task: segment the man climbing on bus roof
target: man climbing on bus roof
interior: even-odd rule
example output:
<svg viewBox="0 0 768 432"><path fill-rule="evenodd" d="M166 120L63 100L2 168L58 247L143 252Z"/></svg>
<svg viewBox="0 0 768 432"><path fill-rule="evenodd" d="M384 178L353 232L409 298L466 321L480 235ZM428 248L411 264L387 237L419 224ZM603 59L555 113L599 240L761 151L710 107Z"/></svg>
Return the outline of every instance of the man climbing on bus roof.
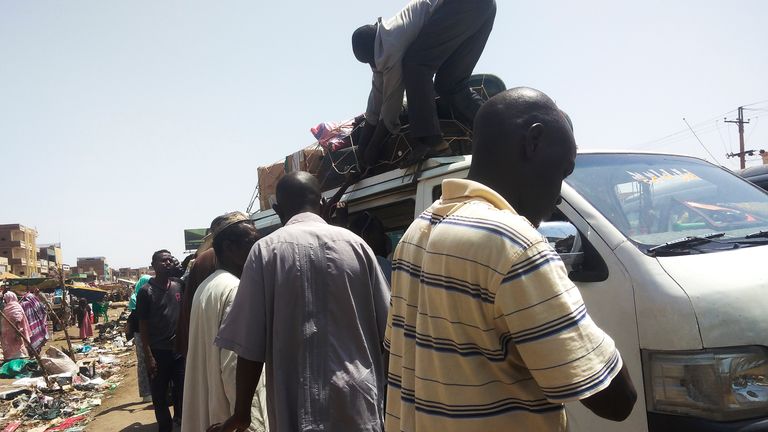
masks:
<svg viewBox="0 0 768 432"><path fill-rule="evenodd" d="M469 78L482 53L493 26L496 10L495 0L411 0L398 14L387 20L378 19L376 23L358 28L352 35L353 54L360 62L369 64L373 72L372 89L369 96L364 125L359 143L364 165L369 166L375 163L386 139L400 129L399 116L402 109L404 90L408 99L408 115L413 148L404 165L417 163L432 149L443 142L434 99L435 92L449 104L456 119L471 127L474 117L483 100L468 87Z"/></svg>

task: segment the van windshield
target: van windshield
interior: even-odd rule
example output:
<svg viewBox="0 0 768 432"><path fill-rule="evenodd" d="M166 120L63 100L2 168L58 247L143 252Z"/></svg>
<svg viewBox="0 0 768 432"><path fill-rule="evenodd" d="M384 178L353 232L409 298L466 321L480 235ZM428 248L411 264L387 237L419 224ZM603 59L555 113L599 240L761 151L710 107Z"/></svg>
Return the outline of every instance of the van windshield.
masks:
<svg viewBox="0 0 768 432"><path fill-rule="evenodd" d="M726 242L768 230L768 194L726 170L698 159L688 157L646 154L585 154L577 156L575 172L565 181L587 200L625 235L644 250L687 237L718 238L717 243Z"/></svg>

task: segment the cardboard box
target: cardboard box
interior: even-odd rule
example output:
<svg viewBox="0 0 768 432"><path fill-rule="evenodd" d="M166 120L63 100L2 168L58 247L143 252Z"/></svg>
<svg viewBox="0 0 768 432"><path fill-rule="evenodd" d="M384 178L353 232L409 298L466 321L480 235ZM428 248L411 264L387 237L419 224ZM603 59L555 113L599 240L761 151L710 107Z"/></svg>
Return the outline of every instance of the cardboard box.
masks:
<svg viewBox="0 0 768 432"><path fill-rule="evenodd" d="M314 145L298 151L290 155L285 158L285 172L306 171L316 175L322 163L322 159L324 155L324 150L318 145Z"/></svg>
<svg viewBox="0 0 768 432"><path fill-rule="evenodd" d="M257 168L258 177L259 195L260 206L261 210L266 210L271 209L272 204L276 202L275 198L276 186L278 181L285 173L284 166L284 162L280 162L267 166Z"/></svg>
<svg viewBox="0 0 768 432"><path fill-rule="evenodd" d="M298 171L306 171L313 174L317 174L322 164L324 153L323 149L318 145L313 145L286 156L285 160L266 166L257 168L258 177L260 206L261 210L268 210L276 202L275 195L277 182L287 173Z"/></svg>

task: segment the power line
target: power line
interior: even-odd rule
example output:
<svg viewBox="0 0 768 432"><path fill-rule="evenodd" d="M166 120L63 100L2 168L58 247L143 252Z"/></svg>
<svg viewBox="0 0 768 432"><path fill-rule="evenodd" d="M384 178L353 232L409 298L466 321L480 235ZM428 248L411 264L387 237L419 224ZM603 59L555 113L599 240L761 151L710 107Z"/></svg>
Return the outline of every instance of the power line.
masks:
<svg viewBox="0 0 768 432"><path fill-rule="evenodd" d="M732 151L727 147L721 132L718 122L716 119L715 124L717 127L718 134L720 138L722 144L726 154Z"/></svg>
<svg viewBox="0 0 768 432"><path fill-rule="evenodd" d="M690 140L690 132L688 128L680 133L662 140L658 140L641 145L634 146L637 148L645 148L652 145L659 146L668 146L683 142ZM710 124L699 128L693 127L697 134L704 135L716 132L718 127L714 124Z"/></svg>
<svg viewBox="0 0 768 432"><path fill-rule="evenodd" d="M702 147L710 156L717 164L721 165L720 161L716 158L714 156L703 143L694 130L690 125L684 117L683 120L688 127L691 132L696 138Z"/></svg>
<svg viewBox="0 0 768 432"><path fill-rule="evenodd" d="M746 107L760 104L764 103L768 103L768 99L767 99L760 101L751 103L749 104L742 105L742 107Z"/></svg>
<svg viewBox="0 0 768 432"><path fill-rule="evenodd" d="M759 116L756 116L750 120L754 120L752 130L747 138L746 142L747 141L750 141L752 136L755 132L759 123Z"/></svg>
<svg viewBox="0 0 768 432"><path fill-rule="evenodd" d="M644 147L651 144L655 144L677 136L686 134L688 131L688 129L682 129L665 136L639 144L637 147ZM697 123L693 124L693 128L698 128L703 125L707 124L715 120L722 119L726 115L736 111L737 110L731 110L719 115Z"/></svg>

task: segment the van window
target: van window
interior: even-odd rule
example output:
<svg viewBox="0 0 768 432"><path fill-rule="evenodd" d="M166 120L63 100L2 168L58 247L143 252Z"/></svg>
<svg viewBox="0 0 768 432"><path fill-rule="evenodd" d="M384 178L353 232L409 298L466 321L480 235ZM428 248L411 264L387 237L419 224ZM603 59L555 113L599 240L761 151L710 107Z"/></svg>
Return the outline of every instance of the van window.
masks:
<svg viewBox="0 0 768 432"><path fill-rule="evenodd" d="M442 195L442 184L439 184L432 188L432 200L433 202L439 200Z"/></svg>
<svg viewBox="0 0 768 432"><path fill-rule="evenodd" d="M583 259L580 265L569 272L569 278L575 282L598 282L605 281L609 276L609 271L605 262L595 248L589 241L583 232L579 231L581 247L581 251L583 254ZM562 222L573 223L558 209L553 212L547 220L547 222Z"/></svg>
<svg viewBox="0 0 768 432"><path fill-rule="evenodd" d="M587 154L577 156L576 169L566 182L585 198L626 236L637 244L650 247L685 237L724 233L724 239L743 238L748 234L768 229L768 195L753 187L728 171L698 159L688 157L646 154Z"/></svg>
<svg viewBox="0 0 768 432"><path fill-rule="evenodd" d="M382 221L385 231L391 242L392 250L396 246L413 220L413 216L415 211L415 199L406 199L397 202L377 207L365 209L364 210L374 215ZM361 212L350 213L350 220L360 214Z"/></svg>

